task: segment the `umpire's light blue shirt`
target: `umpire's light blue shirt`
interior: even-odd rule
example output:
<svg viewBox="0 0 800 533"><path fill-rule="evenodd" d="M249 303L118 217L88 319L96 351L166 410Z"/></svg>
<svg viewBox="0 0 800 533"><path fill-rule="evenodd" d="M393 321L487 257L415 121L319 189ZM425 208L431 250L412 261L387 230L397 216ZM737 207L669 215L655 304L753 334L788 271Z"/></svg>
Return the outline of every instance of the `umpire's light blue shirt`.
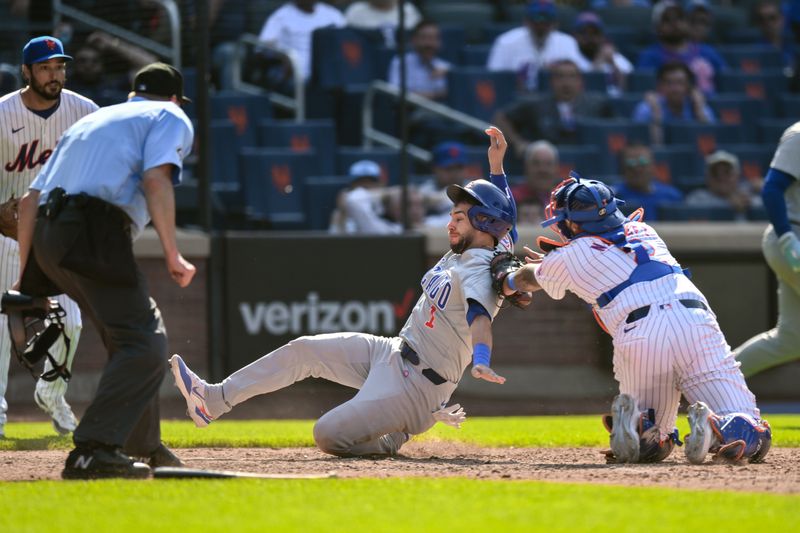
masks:
<svg viewBox="0 0 800 533"><path fill-rule="evenodd" d="M175 185L180 183L183 159L190 153L193 140L193 125L180 107L170 101L155 101L135 96L127 102L103 108L83 117L65 132L42 170L29 187L40 192L40 205L44 204L50 191L57 187L63 188L67 194L77 194L83 192L118 206L129 215L133 223L133 234L137 236L151 219L141 185L143 172L166 163L174 165L172 179Z"/></svg>

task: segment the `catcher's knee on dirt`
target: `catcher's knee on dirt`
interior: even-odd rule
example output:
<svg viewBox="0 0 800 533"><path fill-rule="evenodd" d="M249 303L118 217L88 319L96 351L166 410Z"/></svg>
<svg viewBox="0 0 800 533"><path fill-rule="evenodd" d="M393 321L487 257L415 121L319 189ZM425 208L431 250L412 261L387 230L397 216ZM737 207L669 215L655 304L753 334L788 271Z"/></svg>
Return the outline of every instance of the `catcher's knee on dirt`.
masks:
<svg viewBox="0 0 800 533"><path fill-rule="evenodd" d="M758 420L749 415L741 413L733 413L726 415L713 415L709 421L716 440L709 451L715 454L714 458L730 462L748 461L752 463L762 462L771 447L771 428L767 420Z"/></svg>
<svg viewBox="0 0 800 533"><path fill-rule="evenodd" d="M663 461L671 454L675 447L683 444L680 440L677 428L665 437L662 437L660 428L655 425L655 412L652 408L640 414L637 431L639 435L639 456L638 463L654 463ZM612 418L610 414L603 417L603 424L610 433L612 429ZM608 459L613 462L613 455Z"/></svg>

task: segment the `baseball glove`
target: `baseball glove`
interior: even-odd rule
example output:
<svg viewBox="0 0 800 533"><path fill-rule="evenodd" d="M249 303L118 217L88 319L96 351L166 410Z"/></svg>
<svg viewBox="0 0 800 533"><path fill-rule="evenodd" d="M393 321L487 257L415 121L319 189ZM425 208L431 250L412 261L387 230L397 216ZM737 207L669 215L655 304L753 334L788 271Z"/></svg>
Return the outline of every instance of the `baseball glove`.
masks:
<svg viewBox="0 0 800 533"><path fill-rule="evenodd" d="M501 298L517 307L524 308L531 303L531 294L518 291L510 295L505 295L503 289L504 282L508 275L522 268L523 264L515 255L509 252L501 252L497 251L491 261L490 268L493 289Z"/></svg>
<svg viewBox="0 0 800 533"><path fill-rule="evenodd" d="M13 197L0 205L0 233L5 236L17 240L18 208L18 199Z"/></svg>

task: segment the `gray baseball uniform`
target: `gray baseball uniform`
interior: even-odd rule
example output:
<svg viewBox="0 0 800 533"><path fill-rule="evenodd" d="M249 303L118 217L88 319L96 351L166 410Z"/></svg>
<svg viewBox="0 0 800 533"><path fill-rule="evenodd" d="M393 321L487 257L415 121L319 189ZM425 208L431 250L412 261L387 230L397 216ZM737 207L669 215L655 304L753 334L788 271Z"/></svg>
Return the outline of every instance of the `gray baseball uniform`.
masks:
<svg viewBox="0 0 800 533"><path fill-rule="evenodd" d="M92 101L76 93L63 89L58 107L49 117L44 118L25 107L19 90L0 98L0 203L12 197L19 198L27 192L28 187L50 156L64 131L82 117L99 108ZM71 341L69 355L62 339L58 340L50 351L57 361L67 360L70 369L82 326L80 313L76 303L62 294L57 299L66 312L65 331ZM16 240L0 235L0 291L8 290L19 277L19 249ZM5 396L7 386L10 355L10 342L6 315L0 313L0 428L5 423L7 407ZM65 395L67 384L61 378L51 382L37 380L36 393L47 406L53 405ZM44 371L50 370L51 366L48 360Z"/></svg>
<svg viewBox="0 0 800 533"><path fill-rule="evenodd" d="M794 272L779 249L778 238L771 224L765 231L762 243L762 250L767 263L776 275L778 282L778 307L779 313L777 325L771 330L755 336L736 349L734 353L741 364L741 369L746 377L778 365L791 361L800 360L800 273ZM800 237L800 155L800 121L786 130L782 136L770 166L793 177L794 181L785 191L784 198L791 230Z"/></svg>
<svg viewBox="0 0 800 533"><path fill-rule="evenodd" d="M229 376L221 384L208 386L206 398L221 394L230 408L254 396L275 391L308 377L318 377L359 389L355 397L322 416L315 425L314 436L321 449L339 455L395 454L410 434L420 434L435 424L432 413L446 404L472 359L473 348L470 328L467 322L468 298L477 301L494 317L499 309L498 299L491 287L489 264L494 251L474 247L461 254L449 252L422 278L422 293L398 337L389 338L360 333L337 333L301 337L275 350ZM208 412L214 419L223 412Z"/></svg>

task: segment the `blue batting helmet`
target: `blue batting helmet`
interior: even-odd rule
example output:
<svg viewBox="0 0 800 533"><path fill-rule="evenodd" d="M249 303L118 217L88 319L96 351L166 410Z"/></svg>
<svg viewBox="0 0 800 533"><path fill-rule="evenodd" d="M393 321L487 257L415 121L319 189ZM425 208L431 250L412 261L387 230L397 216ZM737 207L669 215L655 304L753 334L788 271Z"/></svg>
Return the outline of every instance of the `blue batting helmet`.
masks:
<svg viewBox="0 0 800 533"><path fill-rule="evenodd" d="M551 201L545 211L546 220L541 225L547 227L556 224L559 232L567 238L574 237L565 222L570 221L580 224L582 230L590 233L599 234L615 229L627 220L618 207L624 205L624 201L615 197L613 191L606 185L600 181L583 179L577 172L571 171L568 178L554 188L551 194Z"/></svg>
<svg viewBox="0 0 800 533"><path fill-rule="evenodd" d="M511 199L499 188L487 180L479 179L472 181L463 187L459 185L449 185L446 193L453 203L467 202L475 205L468 210L467 215L471 224L475 229L488 233L499 240L511 229L515 222Z"/></svg>

